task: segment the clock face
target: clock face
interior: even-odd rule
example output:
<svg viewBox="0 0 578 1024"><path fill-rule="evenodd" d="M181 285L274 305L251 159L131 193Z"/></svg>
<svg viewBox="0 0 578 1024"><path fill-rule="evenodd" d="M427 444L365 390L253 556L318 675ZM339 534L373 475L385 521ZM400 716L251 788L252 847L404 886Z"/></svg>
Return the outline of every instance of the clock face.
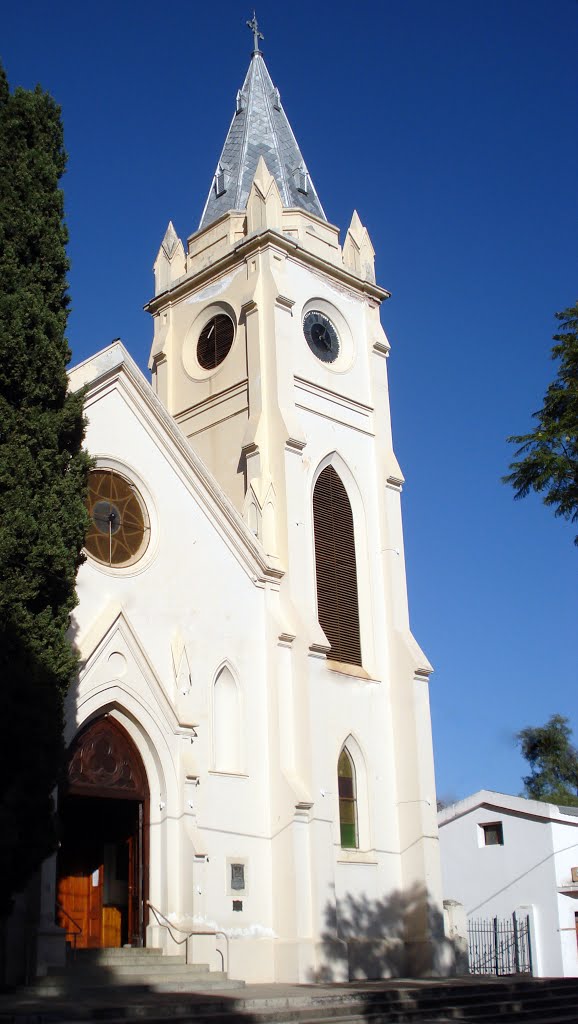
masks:
<svg viewBox="0 0 578 1024"><path fill-rule="evenodd" d="M90 472L87 507L91 522L85 540L85 547L92 557L101 563L110 566L125 566L134 563L143 554L148 542L149 529L144 503L130 482L114 471L97 469Z"/></svg>
<svg viewBox="0 0 578 1024"><path fill-rule="evenodd" d="M303 321L303 331L308 344L311 350L322 362L333 363L339 354L340 349L339 336L335 327L331 321L323 312L312 310L305 314Z"/></svg>

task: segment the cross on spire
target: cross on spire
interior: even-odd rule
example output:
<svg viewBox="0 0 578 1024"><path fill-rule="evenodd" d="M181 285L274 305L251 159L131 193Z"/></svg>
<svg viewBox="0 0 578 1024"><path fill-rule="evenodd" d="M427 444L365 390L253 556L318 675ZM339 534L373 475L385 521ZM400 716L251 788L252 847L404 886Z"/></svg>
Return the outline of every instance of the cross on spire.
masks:
<svg viewBox="0 0 578 1024"><path fill-rule="evenodd" d="M254 45L253 52L256 53L260 52L259 44L259 40L264 40L263 34L259 31L255 11L253 11L253 17L251 21L246 22L247 26L253 31Z"/></svg>

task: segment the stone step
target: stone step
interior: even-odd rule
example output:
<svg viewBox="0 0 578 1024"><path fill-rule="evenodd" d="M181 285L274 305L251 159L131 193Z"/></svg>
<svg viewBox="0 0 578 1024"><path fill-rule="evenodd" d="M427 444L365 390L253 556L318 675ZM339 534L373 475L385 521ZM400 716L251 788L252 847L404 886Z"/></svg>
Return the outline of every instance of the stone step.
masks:
<svg viewBox="0 0 578 1024"><path fill-rule="evenodd" d="M97 992L103 988L120 989L130 987L138 987L144 990L148 988L153 989L161 984L168 985L183 983L193 987L205 980L210 980L215 976L218 980L227 977L219 972L213 972L208 970L189 970L184 967L181 971L154 975L143 973L127 975L114 975L108 976L104 979L94 975L71 976L66 974L56 975L49 975L35 982L32 990L41 990L46 993L72 991L78 992L89 991Z"/></svg>
<svg viewBox="0 0 578 1024"><path fill-rule="evenodd" d="M67 966L63 968L51 969L45 977L37 979L28 991L33 998L45 998L54 1001L68 997L78 1002L96 1003L100 998L123 998L129 991L132 997L154 993L183 993L210 992L239 987L244 983L230 982L225 973L210 970L209 964L201 963L187 964L185 954L164 955L162 949L123 947L72 951Z"/></svg>
<svg viewBox="0 0 578 1024"><path fill-rule="evenodd" d="M216 972L204 977L198 976L191 986L189 980L166 983L157 979L139 986L132 977L96 987L64 991L59 998L55 992L45 1004L28 1000L21 1008L13 1008L8 1018L5 1008L0 1010L0 1021L20 1024L70 1024L90 1021L122 1024L139 1019L149 1024L184 1024L194 1020L196 1024L292 1024L320 1024L325 1021L334 1024L409 1024L467 1024L478 1021L484 1024L577 1024L578 980L503 980L483 982L361 983L357 986L249 986L245 992L239 984Z"/></svg>
<svg viewBox="0 0 578 1024"><path fill-rule="evenodd" d="M228 1009L221 1004L215 1003L205 1006L194 1004L194 1015L197 1020L206 1020L214 1024L225 1024L232 1011L240 1015L244 1015L255 1024L298 1022L302 1024L317 1024L321 1021L373 1022L380 1024L385 1021L439 1021L443 1020L464 1021L476 1020L475 1008L453 1007L446 1000L439 1007L411 1005L408 1000L388 1000L369 1007L365 1000L343 996L325 1000L322 1004L312 1005L311 999L291 1000L289 1006L286 1001L235 998ZM538 1007L531 999L527 1004L510 1004L506 1001L495 1003L488 1014L484 1017L485 1021L513 1021L553 1019L576 1022L577 1016L574 1001L566 1002L561 998L551 999L543 996ZM474 1016L469 1012L474 1008Z"/></svg>
<svg viewBox="0 0 578 1024"><path fill-rule="evenodd" d="M188 993L192 994L197 993L231 991L238 991L244 982L231 979L228 979L226 975L211 971L210 975L198 982L191 979L190 981L185 980L181 981L172 979L167 982L154 982L151 986L152 990L157 993L184 993Z"/></svg>
<svg viewBox="0 0 578 1024"><path fill-rule="evenodd" d="M56 975L63 975L80 977L101 977L104 983L116 977L141 975L146 976L171 975L178 971L186 971L190 973L197 971L210 971L209 964L186 963L184 958L178 958L166 957L153 960L149 963L145 961L130 962L112 961L95 964L86 963L69 965L63 968L51 969L49 976Z"/></svg>
<svg viewBox="0 0 578 1024"><path fill-rule="evenodd" d="M416 988L362 994L361 998L319 1003L314 996L309 1005L271 1005L270 1000L265 1008L256 1001L238 999L235 1004L241 1013L247 1012L257 1024L274 1019L279 1024L314 1022L362 1017L364 1021L427 1021L450 1020L454 1022L478 1021L490 1024L494 1021L530 1021L534 1024L543 1020L578 1021L575 996L576 986L570 985L565 992L563 985L535 990L531 985L523 995L512 998L509 993L496 991L473 991L469 997L462 991L455 992L454 1000L445 988L440 992Z"/></svg>
<svg viewBox="0 0 578 1024"><path fill-rule="evenodd" d="M40 982L35 985L33 990L27 990L30 996L56 1001L60 999L73 999L79 1003L96 1006L110 1002L118 1004L122 1000L123 1007L129 997L131 1002L140 997L145 1001L149 995L160 994L189 994L219 992L229 990L238 990L242 982L232 981L219 972L207 972L186 976L166 977L150 980L145 977L117 980L110 983L109 993L103 996L103 986L95 986L93 982L87 985L67 978L62 979L52 978L50 984Z"/></svg>
<svg viewBox="0 0 578 1024"><path fill-rule="evenodd" d="M162 961L177 961L186 959L184 948L182 952L169 955L160 950L153 950L149 951L144 949L138 950L119 950L111 948L96 950L85 950L71 951L67 959L68 964L86 964L95 965L112 963L116 964L137 963L151 964Z"/></svg>
<svg viewBox="0 0 578 1024"><path fill-rule="evenodd" d="M570 1007L566 1004L544 1005L540 1007L508 1007L507 1005L495 1006L492 1012L482 1018L446 1004L437 1008L415 1008L411 1009L406 1006L393 1007L389 1006L380 1010L376 1008L371 1012L358 1006L350 1008L344 1007L312 1011L305 1009L287 1012L276 1010L256 1011L250 1017L255 1024L261 1024L273 1020L278 1024L288 1024L293 1021L302 1024L319 1024L323 1021L353 1020L354 1018L368 1022L372 1021L381 1022L446 1020L474 1022L481 1020L486 1022L501 1021L533 1021L552 1018L566 1019L576 1024L577 1017L575 1007ZM220 1016L211 1011L210 1018L215 1024L226 1020L226 1016ZM208 1013L205 1019L209 1019Z"/></svg>
<svg viewBox="0 0 578 1024"><path fill-rule="evenodd" d="M155 957L150 959L138 958L128 961L117 959L111 959L98 962L93 962L86 960L78 961L70 960L65 966L49 967L49 973L75 972L79 974L85 972L100 972L104 978L112 972L118 972L135 970L143 972L163 970L170 970L176 967L188 966L184 957Z"/></svg>
<svg viewBox="0 0 578 1024"><path fill-rule="evenodd" d="M487 998L482 1001L474 999L468 1002L461 1000L455 1002L448 998L419 1000L389 1000L382 1002L376 1001L367 1005L363 1015L368 1019L374 1015L381 1016L385 1014L392 1020L427 1020L447 1017L457 1021L466 1021L479 1024L490 1024L495 1020L503 1021L508 1020L529 1021L543 1016L546 1012L550 1015L569 1013L572 1020L578 1020L575 1002L564 995L556 996L544 996L537 998L532 997L511 999L502 997ZM288 1022L296 1018L292 1015L278 1012L278 1020ZM322 1011L312 1015L318 1018L326 1016ZM259 1018L258 1012L254 1017Z"/></svg>
<svg viewBox="0 0 578 1024"><path fill-rule="evenodd" d="M233 999L228 1010L215 1010L212 1006L195 1003L185 1008L179 1005L168 1004L162 1008L135 1005L121 1009L118 1016L105 1012L101 1006L96 1016L92 1017L84 1012L74 1013L68 1006L68 1012L61 1016L50 1015L43 1024L79 1024L91 1019L110 1024L126 1024L130 1020L146 1020L147 1024L165 1024L169 1021L190 1022L194 1020L195 1024L241 1024L245 1021L249 1024L259 1021L263 1024L277 1024L279 1019L275 1010L263 1011L257 1018L244 1014ZM358 1010L356 1012L334 1013L324 1018L334 1024L408 1024L455 1024L459 1022L465 1024L470 1018L445 1014L430 1014L426 1017L403 1014L367 1014ZM522 1014L498 1014L492 1018L492 1024L519 1024L532 1018L532 1024L575 1024L577 1018L575 1009L567 1008L565 1013L558 1013L545 1010L541 1016L529 1018ZM320 1017L310 1017L304 1010L298 1019L301 1024L318 1024ZM34 1024L39 1024L42 1018L35 1015Z"/></svg>
<svg viewBox="0 0 578 1024"><path fill-rule="evenodd" d="M108 956L123 959L139 956L149 957L154 956L161 956L165 955L162 947L148 947L124 946L122 947L110 947L88 948L77 949L74 955L78 958L97 960L103 956Z"/></svg>

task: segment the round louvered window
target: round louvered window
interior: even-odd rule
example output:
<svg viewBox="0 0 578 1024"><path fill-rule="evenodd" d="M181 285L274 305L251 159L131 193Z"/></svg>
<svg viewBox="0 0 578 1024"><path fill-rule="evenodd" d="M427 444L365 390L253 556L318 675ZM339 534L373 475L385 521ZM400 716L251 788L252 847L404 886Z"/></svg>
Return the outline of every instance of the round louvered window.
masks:
<svg viewBox="0 0 578 1024"><path fill-rule="evenodd" d="M203 369L213 369L222 363L230 351L234 338L234 324L230 317L225 314L218 314L210 319L201 332L197 346L197 361Z"/></svg>
<svg viewBox="0 0 578 1024"><path fill-rule="evenodd" d="M87 507L90 518L90 523L85 542L86 551L97 561L108 566L119 567L131 565L143 555L148 544L150 531L146 508L139 493L129 481L113 470L107 469L97 469L90 472Z"/></svg>

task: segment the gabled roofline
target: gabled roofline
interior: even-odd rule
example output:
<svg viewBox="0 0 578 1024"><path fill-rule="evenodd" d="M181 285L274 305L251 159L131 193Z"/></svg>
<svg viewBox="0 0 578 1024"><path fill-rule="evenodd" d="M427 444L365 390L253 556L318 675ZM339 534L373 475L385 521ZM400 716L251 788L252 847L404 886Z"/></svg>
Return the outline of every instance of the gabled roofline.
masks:
<svg viewBox="0 0 578 1024"><path fill-rule="evenodd" d="M481 790L445 808L438 812L438 826L441 827L482 807L493 813L506 813L519 817L526 817L534 820L553 821L578 827L578 808L563 807L553 804L486 790Z"/></svg>
<svg viewBox="0 0 578 1024"><path fill-rule="evenodd" d="M141 371L121 342L116 341L69 370L70 387L74 391L85 389L85 404L89 405L105 389L117 382L144 404L159 441L178 464L194 494L211 518L215 516L236 556L254 582L260 585L278 584L285 572L282 568L268 559L261 545L248 528L239 513L195 451L156 395Z"/></svg>

